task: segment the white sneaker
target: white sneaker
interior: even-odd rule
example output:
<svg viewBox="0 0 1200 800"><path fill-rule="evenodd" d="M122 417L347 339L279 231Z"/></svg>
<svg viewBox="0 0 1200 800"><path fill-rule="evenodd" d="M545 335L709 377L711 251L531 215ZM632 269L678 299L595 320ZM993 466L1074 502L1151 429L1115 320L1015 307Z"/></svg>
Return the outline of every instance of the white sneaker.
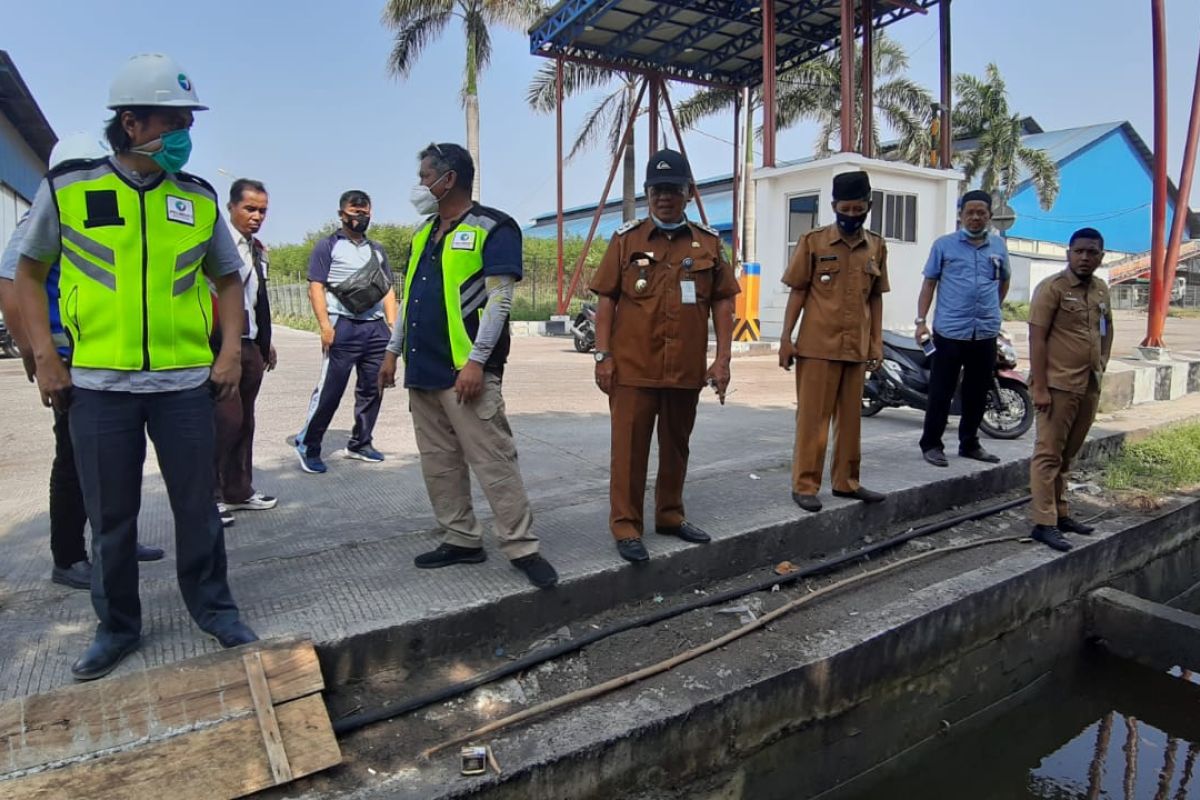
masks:
<svg viewBox="0 0 1200 800"><path fill-rule="evenodd" d="M219 502L217 504L217 508L221 522L223 527L229 527L235 524L236 520L233 514L225 503Z"/></svg>
<svg viewBox="0 0 1200 800"><path fill-rule="evenodd" d="M231 511L238 510L268 510L273 508L277 505L278 499L271 496L267 496L257 491L246 500L240 503L231 503L223 504L223 507Z"/></svg>

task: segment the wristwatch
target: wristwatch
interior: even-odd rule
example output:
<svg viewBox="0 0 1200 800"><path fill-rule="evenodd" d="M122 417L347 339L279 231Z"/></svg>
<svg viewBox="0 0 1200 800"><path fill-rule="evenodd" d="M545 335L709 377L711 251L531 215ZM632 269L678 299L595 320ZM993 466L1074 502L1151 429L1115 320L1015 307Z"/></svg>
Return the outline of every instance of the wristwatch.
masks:
<svg viewBox="0 0 1200 800"><path fill-rule="evenodd" d="M926 323L926 317L917 317L913 320L915 325L922 325Z"/></svg>
<svg viewBox="0 0 1200 800"><path fill-rule="evenodd" d="M608 351L595 351L594 355L594 359L596 363L601 363L610 358L612 354Z"/></svg>

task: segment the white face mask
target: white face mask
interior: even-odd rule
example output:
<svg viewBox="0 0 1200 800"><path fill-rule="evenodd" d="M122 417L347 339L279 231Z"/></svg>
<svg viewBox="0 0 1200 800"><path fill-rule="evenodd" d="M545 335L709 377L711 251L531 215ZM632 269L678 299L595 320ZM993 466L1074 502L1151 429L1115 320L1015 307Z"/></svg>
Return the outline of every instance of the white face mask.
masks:
<svg viewBox="0 0 1200 800"><path fill-rule="evenodd" d="M440 200L430 189L451 173L447 172L428 187L420 183L410 189L410 200L419 214L426 215L432 214L438 211Z"/></svg>

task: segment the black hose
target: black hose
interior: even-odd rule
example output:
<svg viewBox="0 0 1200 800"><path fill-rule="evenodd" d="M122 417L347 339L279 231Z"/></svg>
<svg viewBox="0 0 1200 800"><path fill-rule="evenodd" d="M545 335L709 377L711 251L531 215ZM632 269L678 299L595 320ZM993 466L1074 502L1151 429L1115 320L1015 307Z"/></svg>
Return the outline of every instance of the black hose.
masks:
<svg viewBox="0 0 1200 800"><path fill-rule="evenodd" d="M728 590L717 594L701 596L680 605L658 610L651 614L617 623L613 625L527 654L506 664L470 678L394 704L344 717L334 721L332 727L336 735L348 734L375 723L388 720L458 696L479 687L524 671L566 654L574 652L619 633L654 624L703 608L732 601L754 593L830 572L846 564L866 558L914 539L936 533L951 527L997 514L1028 502L1030 496L1023 496L961 514L896 535L864 547L783 575L771 574L748 586Z"/></svg>

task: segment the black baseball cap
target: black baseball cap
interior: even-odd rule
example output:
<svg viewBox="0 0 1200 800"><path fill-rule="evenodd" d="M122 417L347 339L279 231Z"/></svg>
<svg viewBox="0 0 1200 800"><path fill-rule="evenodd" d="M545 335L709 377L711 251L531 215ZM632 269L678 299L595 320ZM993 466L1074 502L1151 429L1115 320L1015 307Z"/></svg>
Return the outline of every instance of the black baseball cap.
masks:
<svg viewBox="0 0 1200 800"><path fill-rule="evenodd" d="M692 175L686 158L679 152L667 149L663 149L651 155L647 165L645 183L647 187L656 185L669 184L688 186L692 181Z"/></svg>

